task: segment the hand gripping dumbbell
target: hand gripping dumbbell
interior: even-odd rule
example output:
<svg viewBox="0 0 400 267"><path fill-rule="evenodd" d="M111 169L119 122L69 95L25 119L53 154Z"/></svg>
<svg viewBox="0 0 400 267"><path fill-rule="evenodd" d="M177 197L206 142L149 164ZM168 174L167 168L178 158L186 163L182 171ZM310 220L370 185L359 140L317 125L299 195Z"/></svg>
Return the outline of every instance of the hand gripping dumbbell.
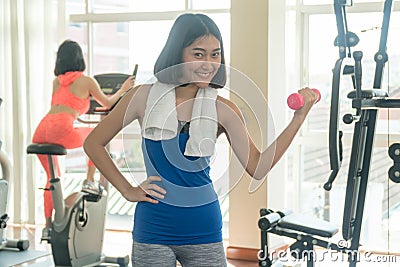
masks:
<svg viewBox="0 0 400 267"><path fill-rule="evenodd" d="M287 99L287 103L290 109L297 110L304 106L304 99L302 95L298 93L292 93ZM321 95L318 89L313 88L312 90L318 95L317 102L320 101L321 97Z"/></svg>

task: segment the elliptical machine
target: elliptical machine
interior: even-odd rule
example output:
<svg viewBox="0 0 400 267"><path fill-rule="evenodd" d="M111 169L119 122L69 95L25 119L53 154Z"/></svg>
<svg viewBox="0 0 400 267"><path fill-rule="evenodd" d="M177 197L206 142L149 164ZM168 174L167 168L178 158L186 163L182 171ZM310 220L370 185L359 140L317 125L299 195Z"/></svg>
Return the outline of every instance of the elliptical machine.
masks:
<svg viewBox="0 0 400 267"><path fill-rule="evenodd" d="M8 185L10 180L11 174L11 164L5 152L1 150L2 143L0 139L0 163L2 172L2 176L0 180L0 250L7 248L14 248L23 251L27 250L29 246L29 240L14 240L6 239L4 231L5 227L6 228L9 217L7 213L8 189ZM3 100L0 97L0 106Z"/></svg>
<svg viewBox="0 0 400 267"><path fill-rule="evenodd" d="M51 190L55 214L52 224L52 228L50 240L45 240L51 244L53 258L55 265L59 267L64 266L80 267L87 266L96 266L106 263L116 264L122 267L128 266L129 262L129 255L121 257L106 257L102 252L104 237L105 223L107 207L108 186L102 178L98 194L94 193L81 191L73 193L64 199L60 179L57 175L54 162L56 156L67 155L67 150L62 146L54 144L30 144L27 149L27 154L40 154L47 155L51 174L50 187L45 190ZM129 75L116 73L97 75L95 77L104 93L108 94L112 94L119 90L124 81L129 77ZM101 109L99 104L92 98L90 108L87 114L106 115L109 111ZM78 118L79 122L90 124L95 122L87 121ZM133 75L136 75L137 65L136 66Z"/></svg>

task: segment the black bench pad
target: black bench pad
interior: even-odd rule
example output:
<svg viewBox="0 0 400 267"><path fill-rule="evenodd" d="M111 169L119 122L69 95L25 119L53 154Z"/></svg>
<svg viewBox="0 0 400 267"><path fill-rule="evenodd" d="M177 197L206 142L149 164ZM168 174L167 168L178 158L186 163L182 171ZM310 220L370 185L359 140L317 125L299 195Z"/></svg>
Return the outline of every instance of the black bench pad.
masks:
<svg viewBox="0 0 400 267"><path fill-rule="evenodd" d="M280 219L278 223L278 227L282 228L301 232L307 234L330 238L331 237L338 232L338 228L334 225L324 220L309 216L301 214L292 213L285 216Z"/></svg>

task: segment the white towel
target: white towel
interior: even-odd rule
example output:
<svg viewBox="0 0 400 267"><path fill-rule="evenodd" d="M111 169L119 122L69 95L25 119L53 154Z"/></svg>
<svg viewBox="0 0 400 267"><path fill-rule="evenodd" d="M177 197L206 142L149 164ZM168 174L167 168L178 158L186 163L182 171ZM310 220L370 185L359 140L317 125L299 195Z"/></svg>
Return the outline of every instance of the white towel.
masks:
<svg viewBox="0 0 400 267"><path fill-rule="evenodd" d="M175 108L175 89L174 85L166 84L155 82L151 88L148 95L142 128L142 136L148 139L155 140L168 140L174 138L177 134L178 125L176 109Z"/></svg>
<svg viewBox="0 0 400 267"><path fill-rule="evenodd" d="M208 87L206 88L199 88L193 105L192 116L190 123L189 134L189 138L186 145L184 154L187 156L195 156L200 157L211 156L214 152L218 127L216 106L217 90L213 88ZM175 89L175 85L160 83L156 81L150 90L147 101L142 128L142 137L153 140L168 140L177 136L178 132L178 122L176 108Z"/></svg>

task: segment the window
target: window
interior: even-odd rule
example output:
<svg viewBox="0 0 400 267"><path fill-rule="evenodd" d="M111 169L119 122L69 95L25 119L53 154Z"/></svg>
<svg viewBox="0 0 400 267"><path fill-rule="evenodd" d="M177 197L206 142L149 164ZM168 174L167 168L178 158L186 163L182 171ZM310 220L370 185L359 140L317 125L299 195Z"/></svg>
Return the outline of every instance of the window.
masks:
<svg viewBox="0 0 400 267"><path fill-rule="evenodd" d="M292 148L288 160L290 170L288 179L294 183L290 190L296 192L295 197L288 196L291 205L300 211L329 220L341 227L349 159L354 124L347 125L340 121L339 128L344 132L343 143L343 161L341 169L330 192L325 191L322 187L329 177L330 171L328 143L329 118L333 67L339 56L338 48L334 46L334 40L337 35L336 21L333 12L333 1L321 1L305 0L297 6L298 13L288 12L287 32L294 34L290 37L298 41L292 44L304 49L297 52L298 62L302 62L304 66L294 65L287 65L288 74L301 70L299 83L317 88L321 91L322 97L321 101L313 107L308 120L295 144ZM378 113L377 125L370 174L360 242L365 247L378 250L386 249L396 251L400 248L398 240L400 232L394 219L399 217L400 211L398 207L400 187L389 180L387 172L394 162L388 157L388 145L398 141L398 125L399 111L395 109L389 110L380 109ZM374 55L378 51L383 17L383 1L354 1L351 11L347 13L348 30L357 34L361 41L351 51L363 51L362 66L363 70L362 89L372 88L375 68ZM394 25L399 25L400 13L395 9L391 16L387 48L389 60L385 67L382 88L388 91L391 97L398 97L400 76L398 70L400 51L396 48L399 47L398 29ZM354 114L346 94L353 89L350 77L342 76L340 91L341 118L346 113ZM295 47L287 46L288 51L296 51ZM297 38L293 37L297 31Z"/></svg>
<svg viewBox="0 0 400 267"><path fill-rule="evenodd" d="M184 11L185 7L185 0L163 1L165 0L125 0L121 1L105 0L93 0L93 9L94 13L112 13L135 12L154 12L177 11Z"/></svg>

